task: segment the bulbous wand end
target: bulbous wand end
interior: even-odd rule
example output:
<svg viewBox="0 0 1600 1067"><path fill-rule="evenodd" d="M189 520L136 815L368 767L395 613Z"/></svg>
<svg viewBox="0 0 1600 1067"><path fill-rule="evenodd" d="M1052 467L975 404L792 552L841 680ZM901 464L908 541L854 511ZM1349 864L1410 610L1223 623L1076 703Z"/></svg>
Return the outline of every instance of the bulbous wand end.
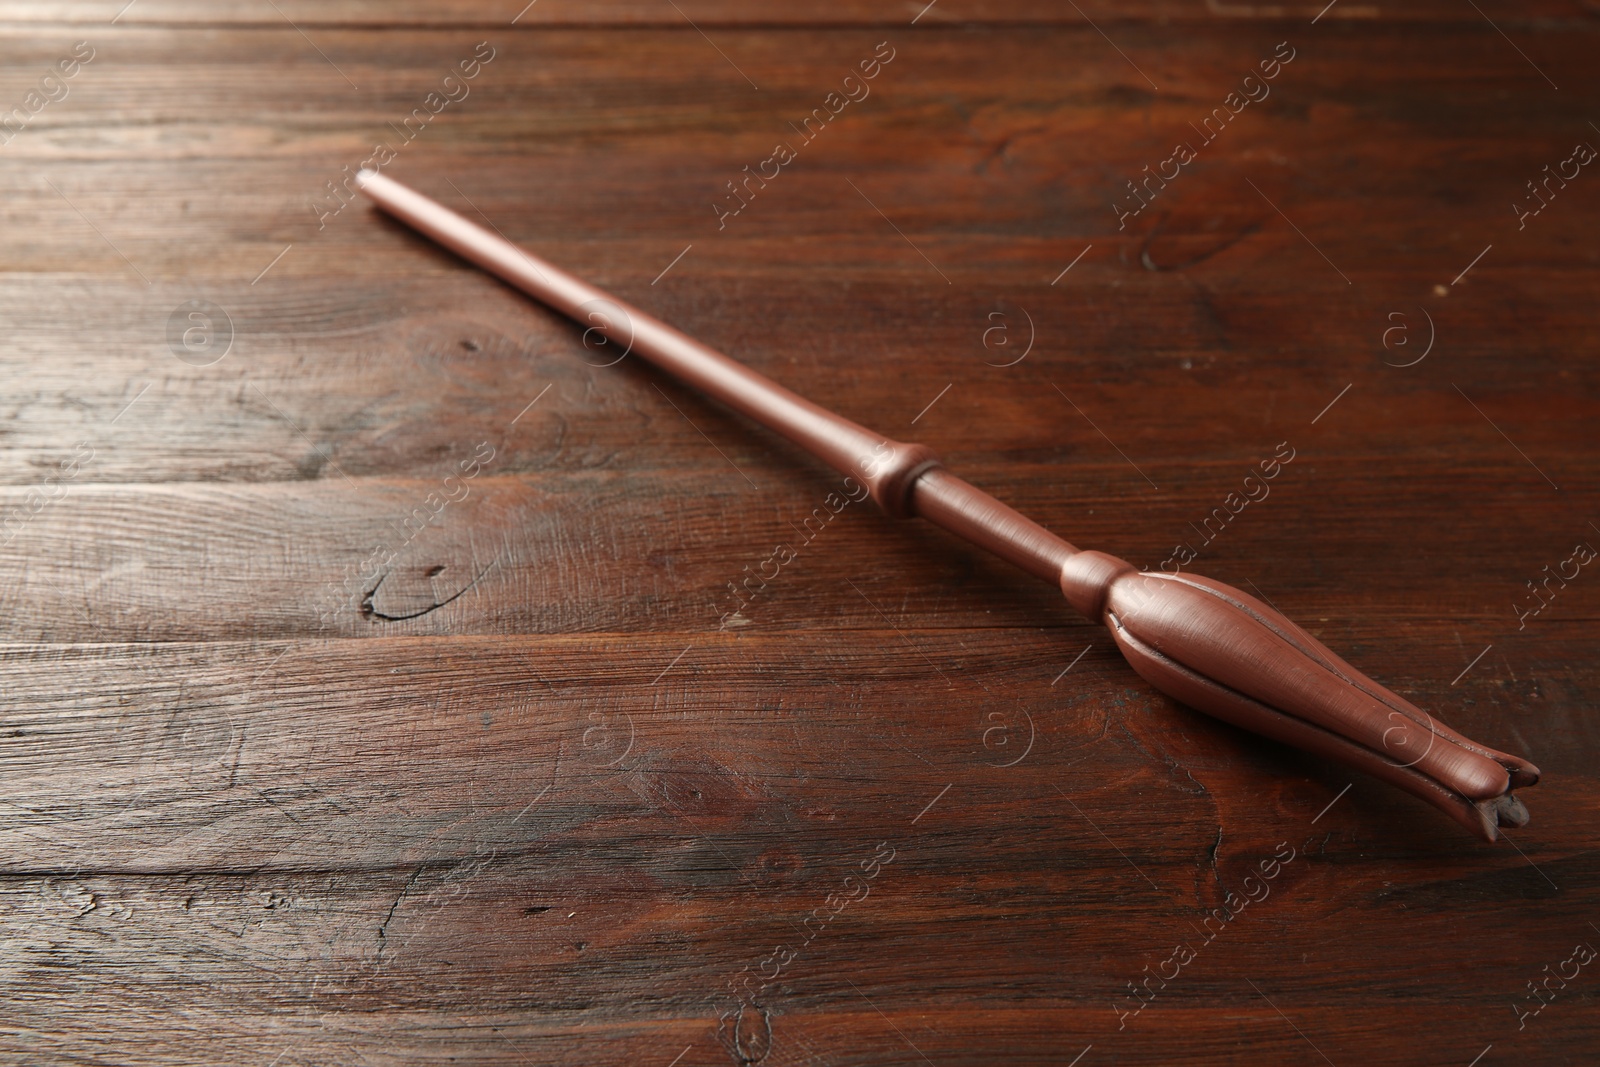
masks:
<svg viewBox="0 0 1600 1067"><path fill-rule="evenodd" d="M1526 760L1477 744L1360 672L1271 607L1228 585L1195 575L1143 572L1106 553L1081 550L1062 564L1061 587L1069 602L1084 615L1103 622L1135 671L1169 696L1230 723L1347 764L1408 791L1436 807L1488 842L1497 841L1499 828L1525 826L1529 813L1511 790L1538 782L1540 771Z"/></svg>

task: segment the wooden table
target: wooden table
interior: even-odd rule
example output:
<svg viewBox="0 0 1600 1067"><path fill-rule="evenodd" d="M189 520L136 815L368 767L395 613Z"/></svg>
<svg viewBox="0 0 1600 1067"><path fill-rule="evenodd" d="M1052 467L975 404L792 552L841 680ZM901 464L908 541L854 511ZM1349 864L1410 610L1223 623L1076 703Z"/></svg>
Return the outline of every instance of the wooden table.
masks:
<svg viewBox="0 0 1600 1067"><path fill-rule="evenodd" d="M1570 560L1599 541L1596 351L1600 178L1573 146L1600 143L1595 9L1578 3L1333 5L820 0L772 7L728 0L263 1L0 0L3 213L3 843L0 1051L13 1064L1269 1064L1593 1064L1600 1044L1597 807L1600 576ZM382 145L383 169L857 421L936 449L953 469L1072 540L1154 568L1186 544L1198 571L1260 594L1379 679L1466 733L1541 764L1530 826L1489 847L1406 795L1215 722L1155 694L1056 592L924 525L882 518L814 462L376 215L342 185ZM1274 455L1288 458L1264 498L1233 508L1245 477Z"/></svg>

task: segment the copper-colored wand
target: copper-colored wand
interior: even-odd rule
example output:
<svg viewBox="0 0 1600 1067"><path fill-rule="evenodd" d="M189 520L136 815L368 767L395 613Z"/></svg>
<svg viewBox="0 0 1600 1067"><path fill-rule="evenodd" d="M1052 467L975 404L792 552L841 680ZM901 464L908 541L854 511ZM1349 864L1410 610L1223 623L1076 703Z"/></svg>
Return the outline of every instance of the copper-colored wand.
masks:
<svg viewBox="0 0 1600 1067"><path fill-rule="evenodd" d="M1419 796L1490 842L1501 826L1523 826L1529 816L1511 789L1536 783L1540 771L1524 760L1474 743L1361 673L1269 606L1227 585L1194 575L1142 571L1111 555L1077 548L944 469L926 446L893 441L812 403L726 356L525 251L398 182L371 171L361 171L357 183L383 210L529 295L798 444L839 471L858 478L890 516L924 518L1060 587L1071 606L1105 626L1139 675L1175 699L1242 727L1353 766Z"/></svg>

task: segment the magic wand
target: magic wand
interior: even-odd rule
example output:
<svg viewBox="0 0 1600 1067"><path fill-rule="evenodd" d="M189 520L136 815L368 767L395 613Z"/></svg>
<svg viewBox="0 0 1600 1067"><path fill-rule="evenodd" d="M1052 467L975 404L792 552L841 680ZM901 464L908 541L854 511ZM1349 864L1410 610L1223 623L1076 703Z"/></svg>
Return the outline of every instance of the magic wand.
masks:
<svg viewBox="0 0 1600 1067"><path fill-rule="evenodd" d="M1497 840L1499 826L1525 826L1529 814L1510 790L1538 782L1539 770L1527 761L1472 742L1360 672L1268 605L1220 582L1185 573L1143 572L1113 555L1075 547L945 469L925 445L896 442L816 405L662 322L559 269L392 179L363 169L357 184L381 209L452 251L603 337L796 443L842 473L859 478L888 515L923 518L1060 587L1075 610L1105 625L1136 672L1163 693L1223 720L1344 763L1415 794L1486 840Z"/></svg>

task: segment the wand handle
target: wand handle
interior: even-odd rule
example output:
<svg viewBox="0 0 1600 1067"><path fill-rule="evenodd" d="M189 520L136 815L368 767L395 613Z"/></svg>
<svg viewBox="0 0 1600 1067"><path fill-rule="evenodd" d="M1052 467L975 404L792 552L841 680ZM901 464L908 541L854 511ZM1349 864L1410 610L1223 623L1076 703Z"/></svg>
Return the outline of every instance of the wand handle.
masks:
<svg viewBox="0 0 1600 1067"><path fill-rule="evenodd" d="M897 517L921 516L1053 584L1088 618L1105 624L1134 669L1159 690L1218 718L1356 767L1420 797L1488 841L1497 839L1497 827L1525 825L1527 812L1510 789L1535 783L1540 773L1530 762L1474 743L1355 669L1273 608L1231 587L1196 575L1140 571L1117 557L1077 548L941 467L929 448L888 439L793 393L732 359L533 255L394 180L363 169L357 185L386 212L515 287L586 326L583 343L618 360L631 352L800 445L842 473L858 478L884 510Z"/></svg>

